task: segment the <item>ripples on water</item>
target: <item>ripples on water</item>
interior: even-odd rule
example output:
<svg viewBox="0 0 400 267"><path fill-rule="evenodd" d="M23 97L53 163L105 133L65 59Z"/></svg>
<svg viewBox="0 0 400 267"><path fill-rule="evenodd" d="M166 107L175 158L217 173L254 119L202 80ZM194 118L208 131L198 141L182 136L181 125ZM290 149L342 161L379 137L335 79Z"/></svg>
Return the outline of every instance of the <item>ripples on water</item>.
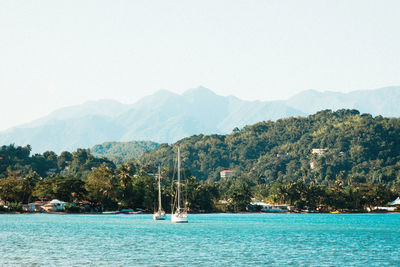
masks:
<svg viewBox="0 0 400 267"><path fill-rule="evenodd" d="M0 265L67 266L91 265L96 266L162 266L166 265L173 266L183 265L192 266L258 266L262 265L323 266L375 266L379 265L400 266L400 214L355 214L349 215L313 214L213 214L189 215L189 224L172 224L168 221L152 221L152 215L55 215L33 214L31 215L0 215Z"/></svg>

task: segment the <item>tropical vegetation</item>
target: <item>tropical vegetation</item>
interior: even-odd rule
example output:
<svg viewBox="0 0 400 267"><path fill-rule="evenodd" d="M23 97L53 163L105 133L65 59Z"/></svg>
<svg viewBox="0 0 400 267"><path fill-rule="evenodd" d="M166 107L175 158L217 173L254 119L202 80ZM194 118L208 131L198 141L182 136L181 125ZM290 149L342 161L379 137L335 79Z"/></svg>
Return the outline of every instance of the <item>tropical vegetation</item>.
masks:
<svg viewBox="0 0 400 267"><path fill-rule="evenodd" d="M173 144L160 144L157 148L153 147L137 158L123 159L95 157L89 149L79 149L72 153L65 151L58 155L52 151L31 155L31 146L4 145L0 149L0 199L17 209L19 204L39 200L55 198L70 202L86 201L107 210L130 208L153 211L156 199L156 169L161 166L163 206L169 210L175 186L171 179L176 171L175 164L176 147L180 146L182 153L183 175L186 181L183 190L190 210L196 212L230 211L237 212L247 210L251 200L260 200L272 203L287 203L299 210L337 210L362 211L367 207L384 205L400 195L400 119L361 114L356 110L325 110L307 117L295 117L273 121L262 122L235 130L229 135L197 135L185 138ZM119 151L129 151L129 142L120 146L116 144L110 145L116 149L111 155L117 156ZM233 176L220 178L221 170L232 170Z"/></svg>
<svg viewBox="0 0 400 267"><path fill-rule="evenodd" d="M96 157L105 157L111 160L118 165L137 159L145 153L156 149L159 144L154 142L148 141L132 141L128 142L106 142L93 146L90 150L91 154L92 154Z"/></svg>

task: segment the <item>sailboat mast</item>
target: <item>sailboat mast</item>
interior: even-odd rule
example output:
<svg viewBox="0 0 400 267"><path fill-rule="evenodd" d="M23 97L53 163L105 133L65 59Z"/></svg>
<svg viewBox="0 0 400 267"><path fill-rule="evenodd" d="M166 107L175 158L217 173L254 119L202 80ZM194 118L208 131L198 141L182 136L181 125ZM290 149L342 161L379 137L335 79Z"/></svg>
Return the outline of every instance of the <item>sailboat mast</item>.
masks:
<svg viewBox="0 0 400 267"><path fill-rule="evenodd" d="M161 205L161 184L160 186L161 172L160 167L159 165L158 172L159 170L158 177L158 199L159 205L158 209L160 212L162 208Z"/></svg>
<svg viewBox="0 0 400 267"><path fill-rule="evenodd" d="M182 209L181 205L181 178L180 176L181 166L180 149L178 146L178 150L177 169L178 169L177 174L177 191L176 189L177 196L174 197L174 208L176 204L176 209L175 210L171 215L171 222L176 223L186 223L188 222L187 215L186 203L182 203L184 206Z"/></svg>
<svg viewBox="0 0 400 267"><path fill-rule="evenodd" d="M180 211L180 149L178 146L178 164L177 169L178 167L177 177L178 181L177 179L177 192L178 196L177 201L178 202L177 205L177 210Z"/></svg>

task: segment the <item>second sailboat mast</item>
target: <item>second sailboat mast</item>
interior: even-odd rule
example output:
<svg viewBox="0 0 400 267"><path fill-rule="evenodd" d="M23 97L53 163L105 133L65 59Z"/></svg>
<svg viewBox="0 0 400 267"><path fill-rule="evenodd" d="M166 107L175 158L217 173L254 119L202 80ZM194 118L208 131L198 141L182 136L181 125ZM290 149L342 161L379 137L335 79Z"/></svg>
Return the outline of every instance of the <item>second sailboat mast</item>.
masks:
<svg viewBox="0 0 400 267"><path fill-rule="evenodd" d="M178 183L177 186L178 186L177 191L178 196L177 201L178 202L177 205L177 209L179 212L181 208L180 207L180 149L178 146L178 164L177 183Z"/></svg>
<svg viewBox="0 0 400 267"><path fill-rule="evenodd" d="M159 205L158 209L160 212L162 208L161 203L161 184L160 186L161 181L160 183L161 177L161 172L160 168L161 169L159 165L159 169L158 172L159 170L158 176L159 180L158 178L158 199Z"/></svg>

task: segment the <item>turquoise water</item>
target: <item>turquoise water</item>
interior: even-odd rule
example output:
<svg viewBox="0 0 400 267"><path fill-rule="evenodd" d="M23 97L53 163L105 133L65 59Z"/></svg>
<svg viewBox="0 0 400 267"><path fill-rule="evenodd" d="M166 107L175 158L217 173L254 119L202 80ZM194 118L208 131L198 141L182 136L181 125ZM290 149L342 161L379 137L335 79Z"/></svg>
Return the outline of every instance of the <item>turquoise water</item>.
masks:
<svg viewBox="0 0 400 267"><path fill-rule="evenodd" d="M288 265L299 266L361 266L400 266L400 214L235 214L213 214L189 215L189 224L172 224L168 221L152 221L152 215L47 215L43 214L21 215L5 215L0 215L0 265L67 266L89 265L94 266L161 266L165 265L210 266Z"/></svg>

